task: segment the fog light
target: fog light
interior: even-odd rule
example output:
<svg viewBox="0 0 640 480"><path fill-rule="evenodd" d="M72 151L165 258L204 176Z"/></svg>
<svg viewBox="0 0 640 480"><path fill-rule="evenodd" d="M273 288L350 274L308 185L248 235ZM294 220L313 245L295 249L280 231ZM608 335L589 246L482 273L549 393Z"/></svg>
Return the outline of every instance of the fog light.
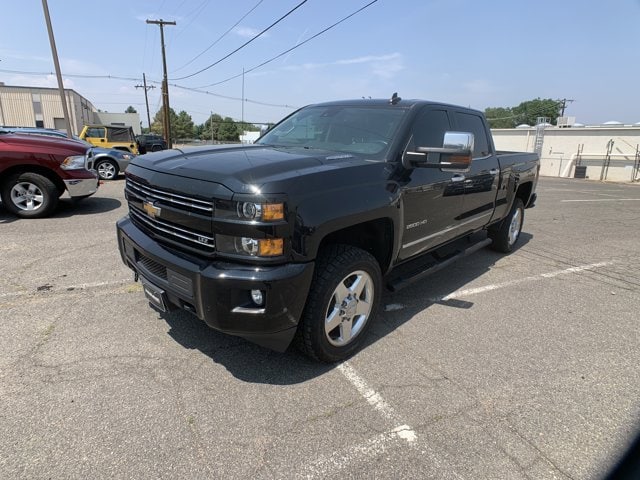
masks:
<svg viewBox="0 0 640 480"><path fill-rule="evenodd" d="M240 253L244 252L250 255L256 255L259 250L259 245L258 240L250 238L245 237L237 238L236 248L236 252Z"/></svg>
<svg viewBox="0 0 640 480"><path fill-rule="evenodd" d="M257 306L262 306L264 301L263 292L260 290L256 290L254 289L250 291L252 300Z"/></svg>

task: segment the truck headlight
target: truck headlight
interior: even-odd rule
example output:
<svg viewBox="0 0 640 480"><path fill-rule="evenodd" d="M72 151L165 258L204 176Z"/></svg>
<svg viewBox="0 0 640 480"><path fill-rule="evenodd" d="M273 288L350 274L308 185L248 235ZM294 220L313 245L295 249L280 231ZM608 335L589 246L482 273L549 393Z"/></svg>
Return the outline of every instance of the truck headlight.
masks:
<svg viewBox="0 0 640 480"><path fill-rule="evenodd" d="M83 154L82 156L72 156L66 157L60 166L64 170L70 170L85 169L85 162L86 158Z"/></svg>
<svg viewBox="0 0 640 480"><path fill-rule="evenodd" d="M247 201L217 201L215 208L215 217L235 220L242 220L252 222L271 222L284 220L284 203L262 203Z"/></svg>
<svg viewBox="0 0 640 480"><path fill-rule="evenodd" d="M283 255L284 251L284 242L282 238L258 239L247 237L237 237L225 235L216 235L216 247L218 252L222 253L247 256L252 257L271 257Z"/></svg>

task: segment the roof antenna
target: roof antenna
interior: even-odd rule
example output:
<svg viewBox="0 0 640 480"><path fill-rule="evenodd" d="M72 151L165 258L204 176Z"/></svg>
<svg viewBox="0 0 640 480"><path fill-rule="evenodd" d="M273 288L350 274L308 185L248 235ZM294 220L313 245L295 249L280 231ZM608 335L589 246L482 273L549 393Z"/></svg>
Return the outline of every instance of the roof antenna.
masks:
<svg viewBox="0 0 640 480"><path fill-rule="evenodd" d="M391 105L395 105L400 101L402 100L401 97L398 97L397 92L394 92L389 102Z"/></svg>

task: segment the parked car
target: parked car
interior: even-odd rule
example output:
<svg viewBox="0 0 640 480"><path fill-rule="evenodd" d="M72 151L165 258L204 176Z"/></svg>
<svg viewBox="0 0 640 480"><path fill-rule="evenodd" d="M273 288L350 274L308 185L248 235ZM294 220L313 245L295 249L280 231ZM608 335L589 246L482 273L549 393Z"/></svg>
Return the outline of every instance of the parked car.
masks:
<svg viewBox="0 0 640 480"><path fill-rule="evenodd" d="M144 154L148 152L153 152L167 149L167 144L163 137L159 135L153 134L144 134L136 136L138 144L139 153Z"/></svg>
<svg viewBox="0 0 640 480"><path fill-rule="evenodd" d="M519 238L526 208L534 206L540 162L535 153L497 152L484 114L468 108L418 100L403 101L395 95L389 100L353 100L312 105L298 110L273 127L253 144L190 148L135 158L127 169L125 193L130 213L116 223L122 261L134 271L150 304L161 310L176 308L192 312L214 329L238 336L283 352L295 337L297 345L313 359L332 362L346 358L360 348L379 307L383 287L394 291L488 245L504 254L513 251Z"/></svg>
<svg viewBox="0 0 640 480"><path fill-rule="evenodd" d="M89 163L88 168L96 170L100 179L105 180L111 180L116 179L119 173L124 171L133 157L133 154L120 150L95 147L92 144L81 139L77 136L73 135L73 137L76 141L81 142L88 148L93 148L88 154ZM65 132L58 130L33 127L0 127L15 133L20 133L52 136L60 138L68 138Z"/></svg>
<svg viewBox="0 0 640 480"><path fill-rule="evenodd" d="M120 150L134 154L138 154L137 144L132 127L107 125L85 125L79 136L82 139L87 141L93 145L104 148Z"/></svg>
<svg viewBox="0 0 640 480"><path fill-rule="evenodd" d="M49 215L55 210L60 196L67 191L71 198L80 199L93 195L98 189L99 181L96 172L89 169L88 163L90 148L82 142L51 136L15 133L0 129L0 193L4 207L9 211L23 218L41 218Z"/></svg>

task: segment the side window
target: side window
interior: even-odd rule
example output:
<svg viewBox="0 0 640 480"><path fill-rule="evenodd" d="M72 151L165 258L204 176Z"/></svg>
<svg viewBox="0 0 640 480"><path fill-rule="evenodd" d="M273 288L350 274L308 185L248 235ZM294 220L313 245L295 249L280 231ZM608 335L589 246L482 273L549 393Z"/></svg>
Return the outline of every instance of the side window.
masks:
<svg viewBox="0 0 640 480"><path fill-rule="evenodd" d="M442 147L445 132L451 130L448 114L445 110L438 110L426 109L419 114L414 121L412 128L412 139L408 148L412 150L416 147Z"/></svg>
<svg viewBox="0 0 640 480"><path fill-rule="evenodd" d="M105 134L104 133L104 129L102 128L89 128L86 133L86 137L93 138L104 138Z"/></svg>
<svg viewBox="0 0 640 480"><path fill-rule="evenodd" d="M457 127L458 131L474 133L474 147L473 158L484 157L490 154L486 131L482 120L479 116L471 114L456 112Z"/></svg>

